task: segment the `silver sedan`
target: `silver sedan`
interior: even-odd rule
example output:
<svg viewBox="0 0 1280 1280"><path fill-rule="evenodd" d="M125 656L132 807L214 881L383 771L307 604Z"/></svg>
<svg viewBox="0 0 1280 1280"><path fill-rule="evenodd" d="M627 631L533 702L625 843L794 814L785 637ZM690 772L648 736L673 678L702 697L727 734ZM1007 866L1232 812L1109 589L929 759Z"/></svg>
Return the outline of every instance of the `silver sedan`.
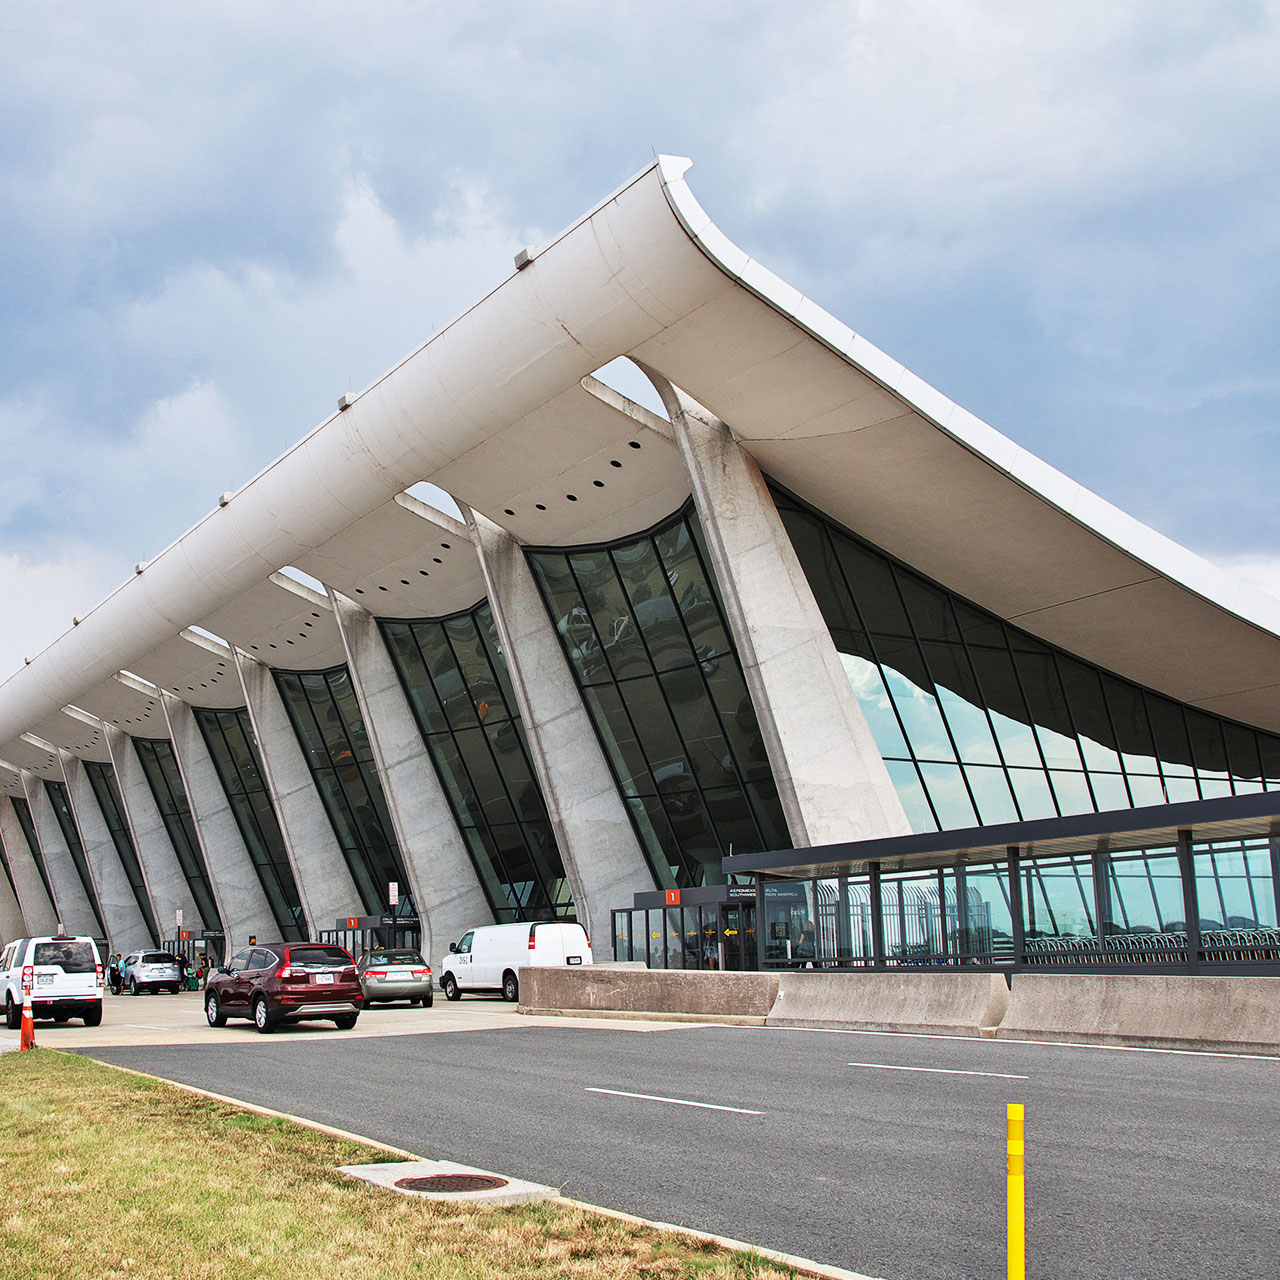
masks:
<svg viewBox="0 0 1280 1280"><path fill-rule="evenodd" d="M433 979L430 967L417 950L405 948L373 948L364 952L357 963L357 972L361 983L366 1007L376 1002L407 1000L412 1005L423 1005L429 1008L433 1003Z"/></svg>

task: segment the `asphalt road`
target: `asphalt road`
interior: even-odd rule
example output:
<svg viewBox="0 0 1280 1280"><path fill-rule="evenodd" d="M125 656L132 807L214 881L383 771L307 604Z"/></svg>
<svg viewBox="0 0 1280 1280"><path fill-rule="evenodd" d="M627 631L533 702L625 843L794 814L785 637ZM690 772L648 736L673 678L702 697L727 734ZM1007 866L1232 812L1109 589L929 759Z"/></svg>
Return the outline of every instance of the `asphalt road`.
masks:
<svg viewBox="0 0 1280 1280"><path fill-rule="evenodd" d="M892 1280L973 1280L1004 1275L1004 1131L1006 1102L1027 1104L1028 1273L1040 1280L1280 1277L1280 1183L1274 1149L1280 1126L1280 1061L911 1037L702 1026L637 1033L564 1024L365 1039L290 1030L236 1043L92 1049L93 1056L354 1131L403 1148L557 1186L575 1198L746 1240ZM759 1115L618 1096L600 1088L741 1108Z"/></svg>

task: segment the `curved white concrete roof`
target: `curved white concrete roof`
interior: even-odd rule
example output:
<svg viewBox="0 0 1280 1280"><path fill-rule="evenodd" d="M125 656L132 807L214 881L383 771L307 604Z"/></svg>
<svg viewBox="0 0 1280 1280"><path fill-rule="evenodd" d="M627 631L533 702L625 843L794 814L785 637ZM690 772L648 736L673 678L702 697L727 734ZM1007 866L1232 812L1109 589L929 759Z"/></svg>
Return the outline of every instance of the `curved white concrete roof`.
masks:
<svg viewBox="0 0 1280 1280"><path fill-rule="evenodd" d="M622 355L660 371L724 419L766 472L886 550L1035 634L1173 697L1270 729L1280 730L1280 603L1247 587L1089 493L941 395L737 249L708 219L683 181L688 162L663 156L541 250L533 260L383 376L192 528L0 688L0 758L32 726L61 723L60 709L104 700L117 671L129 671L201 704L179 680L220 670L208 653L183 657L184 630L201 625L279 666L321 666L341 659L332 621L284 596L277 570L295 564L384 616L438 616L474 602L481 594L464 546L450 545L435 584L413 570L431 540L460 543L465 531L445 517L392 503L415 482L428 479L531 544L564 545L613 537L644 527L678 506L690 491L667 425L598 391L588 375ZM422 547L404 530L406 513L424 520ZM296 654L279 647L306 632Z"/></svg>

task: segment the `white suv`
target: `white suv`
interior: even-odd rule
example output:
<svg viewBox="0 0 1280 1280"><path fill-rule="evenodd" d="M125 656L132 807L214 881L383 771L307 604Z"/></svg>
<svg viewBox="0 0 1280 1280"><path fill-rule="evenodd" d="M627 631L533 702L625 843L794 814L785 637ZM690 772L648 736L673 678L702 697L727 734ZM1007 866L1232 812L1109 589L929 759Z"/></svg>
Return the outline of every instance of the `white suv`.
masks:
<svg viewBox="0 0 1280 1280"><path fill-rule="evenodd" d="M8 944L0 955L0 997L3 1001L7 1027L12 1031L20 1028L23 997L23 969L29 967L32 971L32 994L33 1016L63 1022L74 1016L82 1017L86 1026L99 1026L102 1020L104 983L102 966L94 939L83 936L59 935L18 939Z"/></svg>

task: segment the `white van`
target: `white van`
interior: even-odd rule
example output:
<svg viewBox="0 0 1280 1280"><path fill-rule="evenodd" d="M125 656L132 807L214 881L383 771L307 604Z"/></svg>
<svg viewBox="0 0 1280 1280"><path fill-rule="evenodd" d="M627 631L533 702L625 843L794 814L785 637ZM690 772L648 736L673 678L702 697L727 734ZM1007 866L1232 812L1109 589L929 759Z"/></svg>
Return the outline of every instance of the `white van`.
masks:
<svg viewBox="0 0 1280 1280"><path fill-rule="evenodd" d="M102 1020L104 982L102 965L94 939L84 936L57 935L17 939L9 943L0 954L0 999L3 1003L7 1028L14 1031L20 1028L23 997L22 976L25 967L32 969L32 1018L50 1018L61 1023L73 1016L82 1017L86 1026L99 1026Z"/></svg>
<svg viewBox="0 0 1280 1280"><path fill-rule="evenodd" d="M518 972L521 967L589 964L593 962L588 936L580 923L536 922L478 927L467 932L459 942L451 943L441 968L441 986L448 1000L458 1000L463 991L500 991L506 1000L516 1002L519 992Z"/></svg>

